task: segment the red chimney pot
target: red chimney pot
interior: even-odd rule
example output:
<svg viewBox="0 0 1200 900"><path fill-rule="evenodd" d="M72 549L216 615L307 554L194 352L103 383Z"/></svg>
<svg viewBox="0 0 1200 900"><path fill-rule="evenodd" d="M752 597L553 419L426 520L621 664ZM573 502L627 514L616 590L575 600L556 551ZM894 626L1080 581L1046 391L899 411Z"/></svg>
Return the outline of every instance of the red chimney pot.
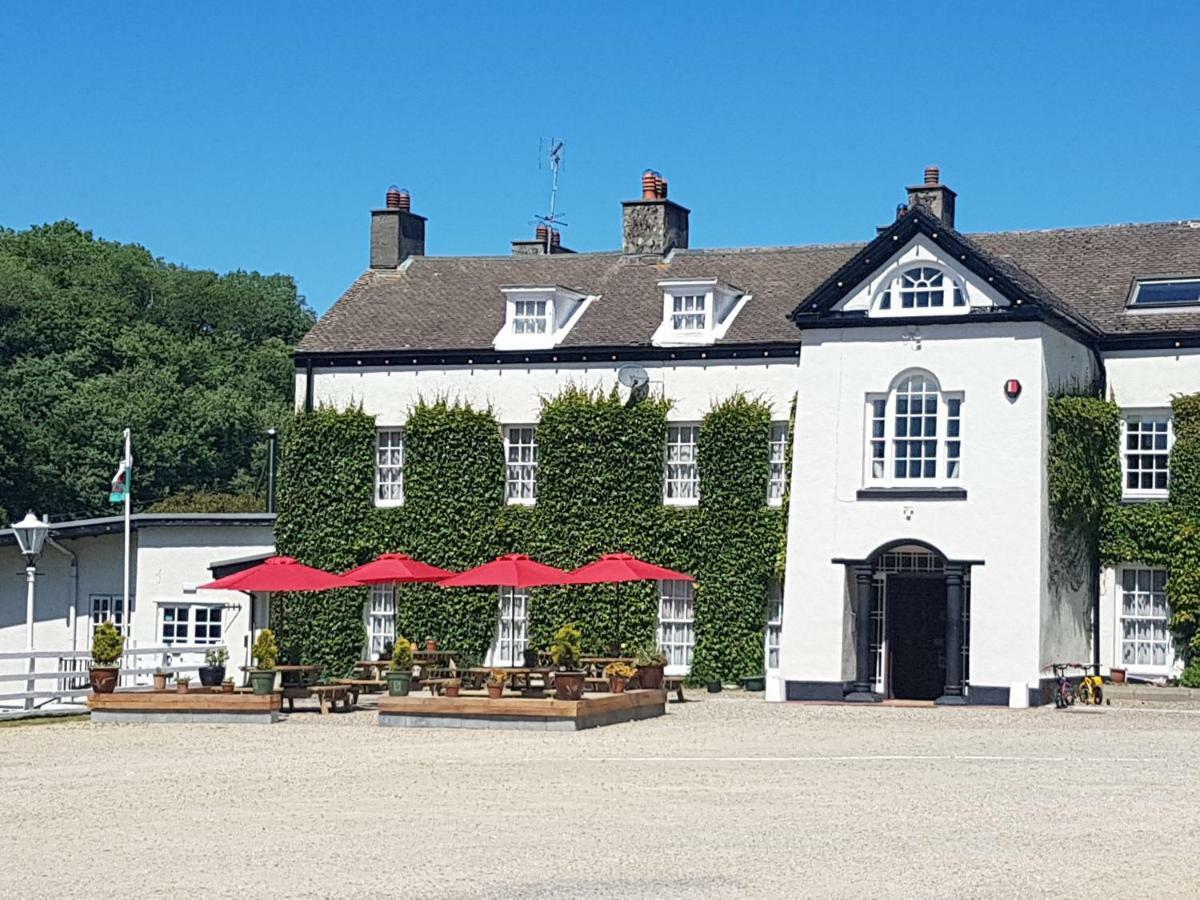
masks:
<svg viewBox="0 0 1200 900"><path fill-rule="evenodd" d="M657 186L658 174L652 170L646 169L642 176L642 180L643 200L652 200L657 198Z"/></svg>
<svg viewBox="0 0 1200 900"><path fill-rule="evenodd" d="M930 166L925 168L924 173L924 183L927 185L936 185L940 183L940 169L936 166Z"/></svg>
<svg viewBox="0 0 1200 900"><path fill-rule="evenodd" d="M538 241L544 244L547 240L549 236L549 231L546 225L539 224L536 228L535 234Z"/></svg>
<svg viewBox="0 0 1200 900"><path fill-rule="evenodd" d="M393 185L388 188L386 195L386 207L389 209L399 209L401 201L401 194L400 190L397 186Z"/></svg>

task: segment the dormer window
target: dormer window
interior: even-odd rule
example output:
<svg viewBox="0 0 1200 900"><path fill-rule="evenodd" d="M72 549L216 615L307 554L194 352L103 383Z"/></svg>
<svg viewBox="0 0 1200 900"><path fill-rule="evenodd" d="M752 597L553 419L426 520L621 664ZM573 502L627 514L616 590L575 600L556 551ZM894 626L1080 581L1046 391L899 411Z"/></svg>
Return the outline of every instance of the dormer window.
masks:
<svg viewBox="0 0 1200 900"><path fill-rule="evenodd" d="M1190 278L1140 279L1135 282L1128 306L1140 309L1149 308L1177 308L1187 306L1200 306L1200 276Z"/></svg>
<svg viewBox="0 0 1200 900"><path fill-rule="evenodd" d="M506 306L505 322L492 345L498 350L527 350L550 349L560 344L580 318L591 302L598 298L555 285L545 286L513 286L501 288Z"/></svg>
<svg viewBox="0 0 1200 900"><path fill-rule="evenodd" d="M967 312L969 308L960 285L948 274L937 268L929 266L916 266L901 271L893 278L885 282L875 305L875 313L883 315L911 315Z"/></svg>
<svg viewBox="0 0 1200 900"><path fill-rule="evenodd" d="M715 279L659 281L659 286L663 293L663 320L651 339L654 346L676 346L714 343L725 335L737 314L749 299L750 295Z"/></svg>

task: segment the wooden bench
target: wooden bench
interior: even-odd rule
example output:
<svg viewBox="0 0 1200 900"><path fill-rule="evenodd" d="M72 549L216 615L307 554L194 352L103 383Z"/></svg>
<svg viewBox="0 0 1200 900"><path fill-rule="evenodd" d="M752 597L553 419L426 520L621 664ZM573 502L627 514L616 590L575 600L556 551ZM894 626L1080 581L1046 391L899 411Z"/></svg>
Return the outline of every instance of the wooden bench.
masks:
<svg viewBox="0 0 1200 900"><path fill-rule="evenodd" d="M343 684L328 684L324 685L313 685L309 689L318 699L320 715L327 715L332 707L336 710L338 701L342 702L344 711L350 710L357 701L357 692L353 692L350 686Z"/></svg>
<svg viewBox="0 0 1200 900"><path fill-rule="evenodd" d="M280 689L283 700L287 701L289 712L294 712L294 703L296 699L310 699L313 695L310 687L289 684L284 686Z"/></svg>
<svg viewBox="0 0 1200 900"><path fill-rule="evenodd" d="M610 689L610 684L607 678L599 677L589 677L584 678L585 684L585 691L592 692L608 692Z"/></svg>
<svg viewBox="0 0 1200 900"><path fill-rule="evenodd" d="M664 676L663 681L663 689L669 692L674 691L677 699L676 702L687 702L683 692L683 686L684 678L679 676Z"/></svg>
<svg viewBox="0 0 1200 900"><path fill-rule="evenodd" d="M336 679L333 683L336 685L342 685L347 687L351 694L353 702L356 706L360 693L370 693L378 690L382 690L387 684L386 679L354 679L347 678L343 679Z"/></svg>

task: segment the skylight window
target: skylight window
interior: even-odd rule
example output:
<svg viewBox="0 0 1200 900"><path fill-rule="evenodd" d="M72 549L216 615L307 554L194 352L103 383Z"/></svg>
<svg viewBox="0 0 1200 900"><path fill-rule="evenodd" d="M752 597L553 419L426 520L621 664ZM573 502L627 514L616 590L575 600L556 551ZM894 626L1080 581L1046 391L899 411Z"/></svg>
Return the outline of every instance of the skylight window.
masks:
<svg viewBox="0 0 1200 900"><path fill-rule="evenodd" d="M1187 279L1174 279L1140 280L1136 282L1130 302L1130 307L1152 307L1156 306L1171 307L1194 305L1200 305L1200 277Z"/></svg>

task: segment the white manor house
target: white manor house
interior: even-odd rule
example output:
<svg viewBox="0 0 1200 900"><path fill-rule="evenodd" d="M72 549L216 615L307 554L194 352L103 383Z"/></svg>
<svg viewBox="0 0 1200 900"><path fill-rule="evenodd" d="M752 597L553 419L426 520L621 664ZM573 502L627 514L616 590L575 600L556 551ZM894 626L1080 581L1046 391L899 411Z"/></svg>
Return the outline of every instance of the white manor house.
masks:
<svg viewBox="0 0 1200 900"><path fill-rule="evenodd" d="M740 391L767 399L775 414L771 451L777 474L763 503L788 502L788 548L783 585L772 585L764 631L769 696L775 699L908 699L1004 705L1015 688L1039 703L1048 662L1094 661L1151 677L1178 669L1168 631L1164 572L1132 558L1116 568L1072 578L1056 577L1047 487L1047 400L1058 394L1093 390L1114 399L1124 411L1123 482L1127 502L1161 502L1168 488L1172 395L1200 391L1200 220L968 235L955 230L955 194L931 167L889 224L864 243L718 250L689 248L689 210L669 199L665 180L647 171L640 199L624 202L622 246L611 252L573 253L544 228L504 257L426 257L424 218L412 212L408 193L391 189L385 207L371 212L370 266L301 342L296 353L298 407L361 405L378 425L377 504L403 503L404 418L419 397L450 395L493 410L506 432L510 503L535 503L537 423L541 398L574 383L610 389L625 365L644 367L652 390L673 401L664 447L664 505L698 502L697 425L714 402ZM675 671L686 671L693 638L690 586L673 583L662 588ZM367 625L376 638L388 634L389 597L373 599ZM788 441L793 457L788 492L781 480ZM504 619L521 618L520 597L500 611Z"/></svg>

